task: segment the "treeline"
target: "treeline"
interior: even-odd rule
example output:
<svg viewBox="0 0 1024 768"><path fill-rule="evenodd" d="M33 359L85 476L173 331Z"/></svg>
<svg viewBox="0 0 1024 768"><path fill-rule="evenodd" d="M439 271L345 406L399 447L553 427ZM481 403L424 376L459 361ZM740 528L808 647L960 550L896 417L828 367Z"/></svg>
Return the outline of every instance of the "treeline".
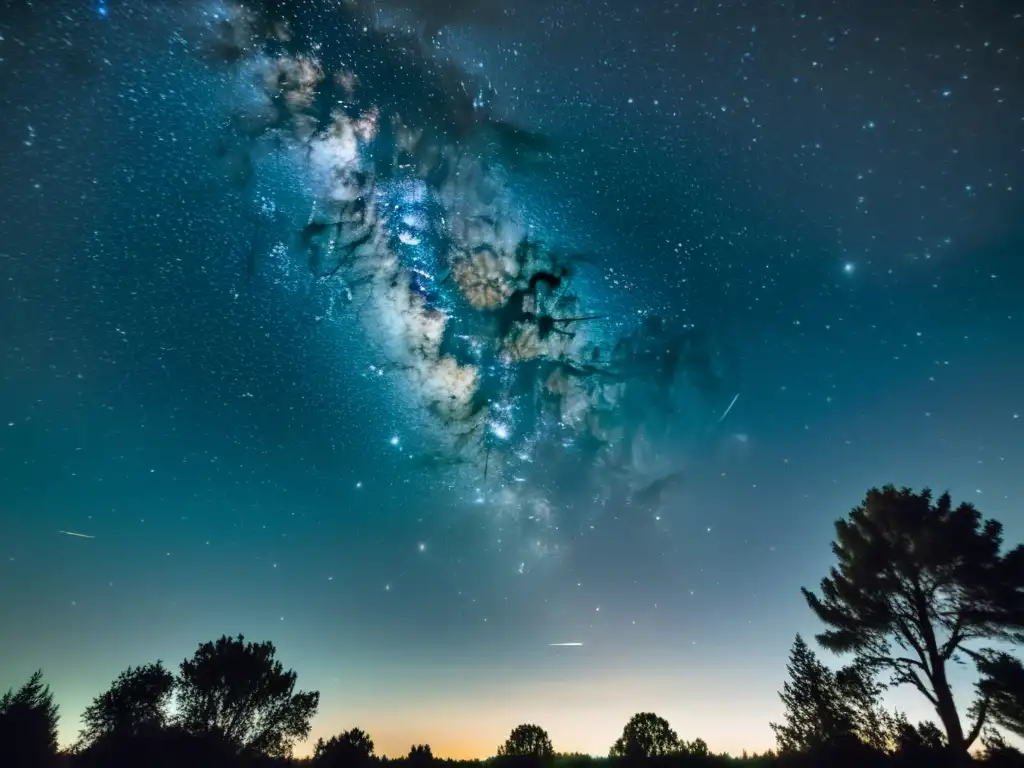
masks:
<svg viewBox="0 0 1024 768"><path fill-rule="evenodd" d="M62 751L58 747L58 708L41 671L0 698L0 768L256 768L260 767L373 768L385 763L417 767L494 764L502 768L576 768L628 766L818 766L904 766L1024 768L1024 754L1005 742L1005 733L1024 738L1024 665L1009 650L1024 644L1024 545L1004 552L1000 523L984 519L971 504L953 505L949 496L889 487L870 490L862 503L836 523L835 564L817 592L802 590L808 605L826 627L815 639L825 649L852 657L849 665L833 671L798 634L792 647L782 690L783 719L773 724L778 749L762 755L715 755L701 738L682 739L666 720L649 711L632 716L605 758L557 753L545 729L531 723L517 726L488 762L435 759L428 745L414 745L403 759L378 757L371 736L357 727L316 742L311 758L292 758L294 746L309 736L320 693L296 690L296 673L282 668L272 642L250 643L241 636L204 643L172 673L161 661L124 670L85 710L77 743ZM932 706L938 720L912 724L902 713L885 709L884 691L898 685L912 685ZM946 675L951 665L971 663L977 672L976 695L962 718Z"/></svg>

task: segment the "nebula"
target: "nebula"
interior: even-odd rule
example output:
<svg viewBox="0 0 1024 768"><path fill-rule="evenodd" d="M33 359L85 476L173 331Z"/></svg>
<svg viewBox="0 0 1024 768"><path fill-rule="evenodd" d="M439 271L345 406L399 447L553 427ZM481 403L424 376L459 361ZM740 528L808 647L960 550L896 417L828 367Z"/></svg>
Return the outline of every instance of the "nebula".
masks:
<svg viewBox="0 0 1024 768"><path fill-rule="evenodd" d="M254 154L271 145L286 151L303 174L313 206L307 222L287 240L289 250L307 265L311 280L329 283L355 308L367 332L382 348L381 368L401 375L444 436L437 453L445 463L474 466L479 477L476 500L535 528L555 527L560 501L583 486L598 507L618 502L656 510L683 479L682 446L688 436L708 429L725 380L707 336L690 327L677 327L651 312L633 322L588 311L588 297L575 289L578 264L568 251L530 235L503 180L525 156L550 156L556 142L494 116L470 75L431 57L416 39L375 28L353 5L329 4L330 14L288 3L256 2L233 6L216 25L205 49L233 72L241 92L255 95L231 111L230 143Z"/></svg>

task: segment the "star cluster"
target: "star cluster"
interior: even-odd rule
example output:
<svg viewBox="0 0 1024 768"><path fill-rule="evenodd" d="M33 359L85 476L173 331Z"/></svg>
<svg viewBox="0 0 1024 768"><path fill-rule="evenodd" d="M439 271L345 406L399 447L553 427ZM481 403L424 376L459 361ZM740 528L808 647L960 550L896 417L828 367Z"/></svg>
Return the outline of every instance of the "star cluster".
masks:
<svg viewBox="0 0 1024 768"><path fill-rule="evenodd" d="M322 293L340 310L333 323L356 323L380 353L374 372L400 377L407 392L436 419L437 464L460 465L477 475L468 488L475 504L532 521L530 537L542 535L550 547L559 528L593 523L593 508L631 502L656 513L681 472L680 436L712 432L709 412L723 396L726 376L706 335L680 319L679 311L667 319L646 308L610 316L590 312L587 291L574 291L574 277L583 256L549 244L527 226L507 178L527 159L551 164L557 151L548 139L499 119L483 96L487 86L430 54L421 41L372 26L357 11L269 4L254 8L240 4L213 18L204 49L221 57L234 75L230 134L221 140L253 170L280 186L284 163L310 210L303 221L275 220L276 229L299 233L275 245L286 257L306 262ZM566 514L582 486L595 497L584 515ZM381 57L394 69L382 74Z"/></svg>

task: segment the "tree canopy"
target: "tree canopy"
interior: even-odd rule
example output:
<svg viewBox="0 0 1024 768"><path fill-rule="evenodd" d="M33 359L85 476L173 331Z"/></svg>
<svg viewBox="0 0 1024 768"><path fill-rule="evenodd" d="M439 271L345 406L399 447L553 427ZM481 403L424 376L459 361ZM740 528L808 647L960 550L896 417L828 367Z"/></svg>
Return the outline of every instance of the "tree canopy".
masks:
<svg viewBox="0 0 1024 768"><path fill-rule="evenodd" d="M48 764L57 755L59 714L50 689L43 681L43 675L41 669L32 675L26 683L16 690L10 688L0 699L0 766L40 766Z"/></svg>
<svg viewBox="0 0 1024 768"><path fill-rule="evenodd" d="M933 705L944 728L949 748L962 753L975 741L984 724L990 696L983 693L973 726L965 734L947 676L947 665L965 655L977 662L982 658L972 644L979 641L999 640L1021 642L1024 638L1024 547L1020 546L1002 555L1002 526L995 520L984 520L973 506L964 502L955 508L948 493L934 500L929 488L919 492L887 486L869 490L863 502L837 523L833 550L838 562L821 583L821 596L803 588L806 603L829 628L816 637L824 647L838 653L854 652L872 668L890 670L894 684L911 683Z"/></svg>
<svg viewBox="0 0 1024 768"><path fill-rule="evenodd" d="M175 685L174 675L159 660L155 663L136 667L130 667L119 675L107 691L97 696L84 712L83 717L84 728L80 731L80 745L87 747L100 739L115 736L134 736L166 727L168 717L167 710Z"/></svg>
<svg viewBox="0 0 1024 768"><path fill-rule="evenodd" d="M900 753L912 757L927 755L933 755L944 749L946 745L945 737L937 725L930 721L924 721L915 726L907 720L905 716L897 718L896 729L896 750Z"/></svg>
<svg viewBox="0 0 1024 768"><path fill-rule="evenodd" d="M366 765L373 760L375 752L375 746L373 741L367 733L358 728L353 728L327 740L318 739L314 749L313 762L316 768L332 768L336 766L340 767L355 768Z"/></svg>
<svg viewBox="0 0 1024 768"><path fill-rule="evenodd" d="M1024 739L1024 667L1018 659L1006 653L992 653L979 660L978 667L982 677L978 685L983 697L988 699L992 723Z"/></svg>
<svg viewBox="0 0 1024 768"><path fill-rule="evenodd" d="M690 742L680 741L680 753L694 757L707 757L711 755L710 749L705 741L700 738L696 738Z"/></svg>
<svg viewBox="0 0 1024 768"><path fill-rule="evenodd" d="M636 714L627 722L622 734L613 745L610 751L611 757L650 757L670 754L678 751L680 747L679 737L666 720L653 713L646 712Z"/></svg>
<svg viewBox="0 0 1024 768"><path fill-rule="evenodd" d="M281 663L275 659L275 646L271 643L246 643L240 634L236 639L224 636L215 642L201 644L192 658L181 662L177 688L180 725L191 734L218 736L238 750L273 756L288 755L295 741L309 735L310 721L318 709L319 692L294 692L296 675L293 671L285 671Z"/></svg>
<svg viewBox="0 0 1024 768"><path fill-rule="evenodd" d="M779 695L785 707L783 723L771 723L781 753L794 753L810 751L848 739L854 731L853 713L845 701L836 675L820 661L798 633L792 646L787 670L790 679L784 683L783 690Z"/></svg>
<svg viewBox="0 0 1024 768"><path fill-rule="evenodd" d="M545 759L553 757L554 751L549 735L544 729L537 725L529 724L523 724L514 728L505 742L499 747L498 756L503 757L529 757Z"/></svg>
<svg viewBox="0 0 1024 768"><path fill-rule="evenodd" d="M427 744L418 744L411 747L406 759L410 764L419 765L423 765L431 763L434 759L431 747Z"/></svg>
<svg viewBox="0 0 1024 768"><path fill-rule="evenodd" d="M898 722L902 714L887 711L882 704L882 696L887 687L878 681L874 667L858 656L852 664L840 669L835 675L842 701L853 724L852 733L862 743L879 754L897 749Z"/></svg>

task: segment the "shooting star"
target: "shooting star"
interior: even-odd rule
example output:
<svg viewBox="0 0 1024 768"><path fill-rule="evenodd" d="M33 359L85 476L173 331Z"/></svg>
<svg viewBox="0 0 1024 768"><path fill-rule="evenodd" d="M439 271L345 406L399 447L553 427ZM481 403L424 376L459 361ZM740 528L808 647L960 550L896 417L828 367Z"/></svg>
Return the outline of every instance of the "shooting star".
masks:
<svg viewBox="0 0 1024 768"><path fill-rule="evenodd" d="M737 401L740 393L737 393L732 400L729 405L719 419L717 423L721 423L727 416Z"/></svg>
<svg viewBox="0 0 1024 768"><path fill-rule="evenodd" d="M548 647L582 647L584 643L580 642L565 642L561 643L550 643Z"/></svg>
<svg viewBox="0 0 1024 768"><path fill-rule="evenodd" d="M88 539L95 539L95 536L76 532L60 530L57 533L73 537Z"/></svg>

